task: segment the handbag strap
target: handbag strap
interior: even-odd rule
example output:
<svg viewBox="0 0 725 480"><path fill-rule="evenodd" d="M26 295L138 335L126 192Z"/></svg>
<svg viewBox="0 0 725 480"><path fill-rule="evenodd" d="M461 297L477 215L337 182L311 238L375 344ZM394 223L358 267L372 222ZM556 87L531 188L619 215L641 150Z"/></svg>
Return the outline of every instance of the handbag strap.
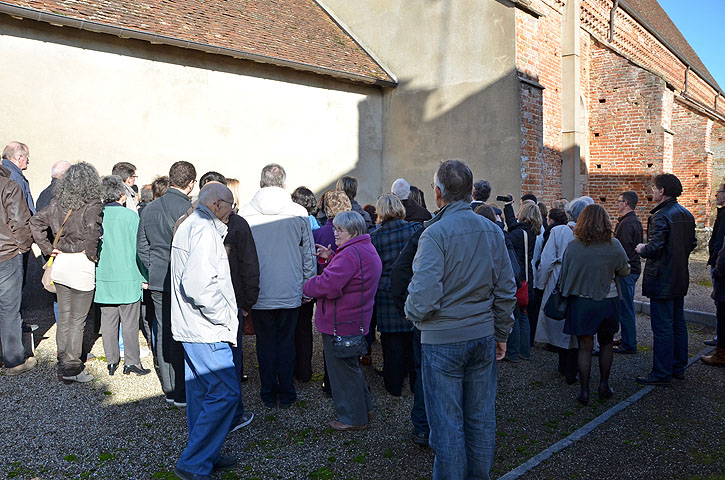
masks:
<svg viewBox="0 0 725 480"><path fill-rule="evenodd" d="M524 236L524 240L525 260L524 264L525 272L525 280L528 284L529 279L528 276L528 262L529 264L528 255L528 234L526 229L523 230Z"/></svg>
<svg viewBox="0 0 725 480"><path fill-rule="evenodd" d="M352 249L356 252L360 262L361 284L361 310L360 333L363 334L364 332L364 312L363 308L364 298L364 277L363 264L361 256L357 248L353 246ZM333 332L334 336L337 336L337 326L336 311L337 301L335 301L334 317L333 324Z"/></svg>
<svg viewBox="0 0 725 480"><path fill-rule="evenodd" d="M55 250L60 237L61 236L64 225L70 216L73 209L71 207L67 213L61 225L55 238L52 246L53 250Z"/></svg>

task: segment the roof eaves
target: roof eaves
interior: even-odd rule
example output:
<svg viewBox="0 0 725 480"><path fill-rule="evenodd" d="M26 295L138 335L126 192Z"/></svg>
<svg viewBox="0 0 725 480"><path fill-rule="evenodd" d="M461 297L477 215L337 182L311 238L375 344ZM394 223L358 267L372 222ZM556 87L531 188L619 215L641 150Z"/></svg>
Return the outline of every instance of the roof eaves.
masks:
<svg viewBox="0 0 725 480"><path fill-rule="evenodd" d="M680 52L669 42L647 21L634 9L627 4L626 0L619 0L619 6L621 7L656 38L680 60L721 95L725 95L717 82L709 80L709 76L705 75L701 72L688 61L684 55Z"/></svg>
<svg viewBox="0 0 725 480"><path fill-rule="evenodd" d="M94 22L57 14L45 12L30 8L13 5L0 1L0 13L20 18L28 19L60 26L66 26L88 31L144 41L200 51L207 53L227 56L307 72L329 76L354 82L385 87L397 87L397 80L384 69L390 80L371 76L367 76L335 69L269 56L196 42L190 41L168 36Z"/></svg>

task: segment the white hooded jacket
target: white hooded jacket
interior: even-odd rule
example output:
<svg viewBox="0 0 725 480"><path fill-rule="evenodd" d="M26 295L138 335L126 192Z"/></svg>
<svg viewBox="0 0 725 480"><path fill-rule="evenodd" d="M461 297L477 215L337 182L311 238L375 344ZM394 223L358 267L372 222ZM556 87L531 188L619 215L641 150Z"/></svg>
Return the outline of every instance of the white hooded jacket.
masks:
<svg viewBox="0 0 725 480"><path fill-rule="evenodd" d="M302 288L305 282L316 274L316 265L314 253L314 241L306 208L293 202L289 193L280 187L266 187L259 190L251 201L240 209L239 214L249 223L256 246L260 269L260 291L258 300L253 309L264 310L298 308L301 304L303 295Z"/></svg>

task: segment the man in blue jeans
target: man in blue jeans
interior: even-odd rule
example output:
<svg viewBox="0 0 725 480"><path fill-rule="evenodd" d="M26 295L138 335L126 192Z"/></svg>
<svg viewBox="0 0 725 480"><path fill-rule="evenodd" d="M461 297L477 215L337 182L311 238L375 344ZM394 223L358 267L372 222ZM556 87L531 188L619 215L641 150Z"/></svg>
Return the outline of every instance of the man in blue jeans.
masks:
<svg viewBox="0 0 725 480"><path fill-rule="evenodd" d="M630 275L620 279L620 290L621 314L620 318L622 346L614 347L613 352L623 354L637 354L636 317L634 305L634 296L635 286L641 272L641 265L640 256L636 251L636 246L643 242L643 232L642 225L634 211L638 202L638 195L632 191L627 191L620 194L618 201L618 211L620 215L615 230L615 236L622 245L629 259Z"/></svg>
<svg viewBox="0 0 725 480"><path fill-rule="evenodd" d="M674 174L664 173L656 176L652 187L654 201L658 204L650 211L651 215L648 219L648 242L637 245L636 252L646 259L643 281L643 295L650 298L650 310L653 335L653 365L649 376L636 378L637 382L644 385L669 385L672 379L683 380L688 358L688 339L684 316L684 298L687 293L689 282L688 260L697 243L695 235L695 223L693 215L678 203L677 198L682 194L682 184Z"/></svg>
<svg viewBox="0 0 725 480"><path fill-rule="evenodd" d="M433 479L452 478L489 479L493 459L495 439L495 402L497 383L496 361L505 357L507 339L513 323L516 285L503 234L498 226L472 211L470 207L473 178L469 167L460 160L447 160L440 165L434 177L434 191L439 211L434 218L426 222L413 263L413 274L405 307L406 314L421 332L422 376L426 411L430 428L429 443L436 453Z"/></svg>

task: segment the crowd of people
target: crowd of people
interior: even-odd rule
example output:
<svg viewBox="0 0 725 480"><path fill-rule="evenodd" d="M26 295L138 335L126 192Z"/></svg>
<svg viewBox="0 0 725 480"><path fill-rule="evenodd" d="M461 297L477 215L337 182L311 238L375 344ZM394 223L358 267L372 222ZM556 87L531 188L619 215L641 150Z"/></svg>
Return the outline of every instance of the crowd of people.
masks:
<svg viewBox="0 0 725 480"><path fill-rule="evenodd" d="M401 397L406 378L413 395L412 440L435 450L434 478L489 478L493 455L498 361L528 361L535 342L558 354L558 369L568 384L580 383L578 403L589 403L592 356L599 355L599 399L615 396L609 381L614 354L638 353L633 290L641 273L644 295L649 297L654 342L652 371L635 380L643 385L666 385L683 378L688 356L683 301L689 284L688 257L696 245L694 217L676 201L683 189L675 174L656 175L652 188L655 204L648 219L646 244L637 211L638 193L622 192L618 199L619 217L614 227L606 209L589 197L555 200L549 207L527 192L515 213L513 195L497 196L498 204L488 203L492 188L486 180L474 181L471 169L459 159L442 162L433 174L434 213L429 212L423 191L400 177L372 206L357 203L358 180L344 175L333 189L318 196L302 185L289 194L284 167L271 163L262 169L258 190L249 203L240 206L239 181L212 170L199 177L197 198L189 196L197 185L197 170L190 162L176 161L165 175L138 189L135 165L121 161L103 178L91 163L54 163L51 183L34 202L24 171L29 164L29 147L13 141L3 149L0 174L0 322L5 374L12 377L33 369L37 361L22 346L21 293L31 244L36 243L46 261L43 285L57 295L57 375L67 385L94 380L84 367L83 333L89 310L96 304L109 376L115 374L123 358L123 375L157 373L166 401L187 409L189 440L174 471L181 479L205 479L212 471L233 466L237 459L219 454L227 434L251 424L254 414L245 409L240 389L247 377L243 369L242 336L255 334L261 399L267 407L287 409L298 400L294 383L312 380L313 322L323 341L324 389L331 395L337 417L329 425L339 431L366 429L375 406L362 369L371 365L371 343L381 340L383 386L390 395ZM725 366L725 252L725 219L720 208L709 247L718 322L715 353L703 358L705 364ZM154 365L143 366L138 329L152 348ZM560 319L547 308L550 301L564 299L566 307ZM725 206L725 184L717 191L717 206Z"/></svg>

